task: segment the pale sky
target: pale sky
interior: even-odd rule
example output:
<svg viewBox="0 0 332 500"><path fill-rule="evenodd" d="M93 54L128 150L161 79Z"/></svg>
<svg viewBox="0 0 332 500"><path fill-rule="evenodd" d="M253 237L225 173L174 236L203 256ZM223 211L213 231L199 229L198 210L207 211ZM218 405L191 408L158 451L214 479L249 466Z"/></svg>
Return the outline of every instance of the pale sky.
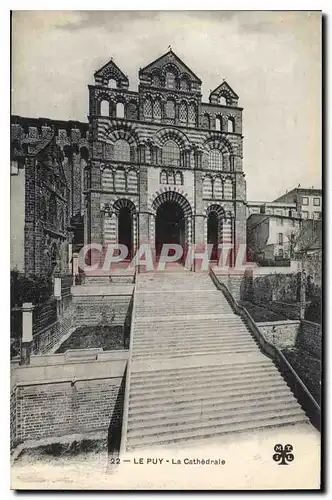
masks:
<svg viewBox="0 0 332 500"><path fill-rule="evenodd" d="M129 78L131 90L137 90L139 68L145 66L167 51L169 46L202 80L203 100L207 102L210 89L215 89L224 77L239 96L239 105L243 107L244 167L246 174L248 200L272 200L300 183L302 187L321 187L321 76L320 13L316 12L162 11L15 11L13 15L12 113L23 116L86 121L88 112L88 84L93 84L93 73L112 58Z"/></svg>

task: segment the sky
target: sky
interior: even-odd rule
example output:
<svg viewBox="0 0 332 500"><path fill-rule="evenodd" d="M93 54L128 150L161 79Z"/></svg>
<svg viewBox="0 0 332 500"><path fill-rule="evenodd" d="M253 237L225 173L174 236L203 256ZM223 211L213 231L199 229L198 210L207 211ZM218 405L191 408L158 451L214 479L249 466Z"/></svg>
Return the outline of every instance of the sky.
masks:
<svg viewBox="0 0 332 500"><path fill-rule="evenodd" d="M294 187L321 187L321 36L319 12L189 11L14 11L12 21L12 114L31 117L46 117L55 119L87 121L88 107L88 84L93 84L93 74L111 58L129 78L131 90L137 90L139 68L145 66L167 51L169 46L202 80L203 102L208 100L209 91L215 88L225 79L239 96L239 105L244 108L243 117L244 153L243 168L246 175L248 200L257 201L272 200Z"/></svg>

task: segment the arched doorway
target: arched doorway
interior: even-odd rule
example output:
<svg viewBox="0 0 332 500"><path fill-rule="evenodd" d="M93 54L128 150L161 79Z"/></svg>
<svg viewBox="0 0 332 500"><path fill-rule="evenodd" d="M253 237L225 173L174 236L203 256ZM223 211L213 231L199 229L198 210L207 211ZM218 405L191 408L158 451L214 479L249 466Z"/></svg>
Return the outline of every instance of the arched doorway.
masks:
<svg viewBox="0 0 332 500"><path fill-rule="evenodd" d="M125 245L128 249L128 254L127 258L131 259L133 250L133 237L132 218L129 207L121 207L119 211L118 220L118 240L119 244Z"/></svg>
<svg viewBox="0 0 332 500"><path fill-rule="evenodd" d="M168 243L175 243L181 245L183 249L183 258L185 259L188 247L191 243L192 227L191 228L192 214L191 205L185 196L176 191L170 191L166 190L159 194L154 200L152 204L152 212L155 217L155 242L156 254L159 255L163 244Z"/></svg>
<svg viewBox="0 0 332 500"><path fill-rule="evenodd" d="M211 256L211 260L218 260L218 253L219 233L220 229L219 226L219 222L217 213L215 211L211 211L208 215L207 226L207 243L213 245L212 250Z"/></svg>
<svg viewBox="0 0 332 500"><path fill-rule="evenodd" d="M127 259L131 260L135 252L136 230L135 218L136 210L134 203L130 200L122 198L124 199L119 199L114 203L113 208L117 221L117 243L127 246L128 252Z"/></svg>
<svg viewBox="0 0 332 500"><path fill-rule="evenodd" d="M182 208L176 201L166 201L158 207L156 215L156 239L155 246L157 255L160 255L163 244L177 244L184 248L185 242L185 216Z"/></svg>

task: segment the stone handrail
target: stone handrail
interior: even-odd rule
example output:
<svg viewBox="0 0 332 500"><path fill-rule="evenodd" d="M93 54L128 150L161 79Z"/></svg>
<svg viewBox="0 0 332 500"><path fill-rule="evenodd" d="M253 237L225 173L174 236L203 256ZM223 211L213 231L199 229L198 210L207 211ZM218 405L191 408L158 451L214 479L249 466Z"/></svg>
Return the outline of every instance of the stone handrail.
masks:
<svg viewBox="0 0 332 500"><path fill-rule="evenodd" d="M133 302L131 316L130 338L129 347L129 352L126 370L125 375L126 379L125 380L124 405L123 414L123 419L122 423L121 436L120 455L123 455L126 451L127 436L127 432L129 412L129 403L130 381L131 369L132 357L133 339L134 327L134 323L136 311L136 288L134 285L133 296ZM137 271L135 271L135 284L137 277Z"/></svg>
<svg viewBox="0 0 332 500"><path fill-rule="evenodd" d="M210 275L216 287L223 292L227 300L235 312L242 317L264 353L273 360L296 397L305 410L308 416L315 427L320 430L321 412L320 407L308 389L297 374L282 352L265 338L264 334L260 331L255 322L247 310L235 300L228 288L225 284L220 282L211 268Z"/></svg>

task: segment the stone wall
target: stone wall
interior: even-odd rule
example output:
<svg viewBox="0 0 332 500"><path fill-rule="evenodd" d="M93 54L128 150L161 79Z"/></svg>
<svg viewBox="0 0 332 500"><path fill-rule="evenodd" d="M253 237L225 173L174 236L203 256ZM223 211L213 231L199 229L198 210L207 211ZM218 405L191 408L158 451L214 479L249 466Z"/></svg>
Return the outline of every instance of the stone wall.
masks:
<svg viewBox="0 0 332 500"><path fill-rule="evenodd" d="M112 438L112 430L117 433L122 422L122 418L124 391L124 377L128 356L127 351L107 352L88 349L84 352L80 350L58 355L32 356L30 365L19 366L16 362L12 363L11 386L11 447L31 439L55 438L66 435L89 433L95 431L105 431L105 440L109 431ZM89 358L89 351L93 352Z"/></svg>
<svg viewBox="0 0 332 500"><path fill-rule="evenodd" d="M260 321L257 325L268 341L279 348L294 347L296 342L297 337L300 329L300 321L295 321L288 320L284 321L280 321L261 323Z"/></svg>
<svg viewBox="0 0 332 500"><path fill-rule="evenodd" d="M124 325L130 313L131 295L94 295L89 296L73 296L73 304L75 319L75 326L94 326L103 324L112 325Z"/></svg>
<svg viewBox="0 0 332 500"><path fill-rule="evenodd" d="M79 381L74 384L68 381L17 387L12 398L16 399L16 406L14 402L12 408L16 407L17 419L16 434L14 424L11 435L16 444L31 439L40 439L87 432L103 430L107 431L112 421L112 425L119 426L122 416L123 400L124 394L120 390L123 378L100 380Z"/></svg>
<svg viewBox="0 0 332 500"><path fill-rule="evenodd" d="M321 325L314 323L308 321L302 320L301 325L297 339L296 346L297 347L306 351L317 359L321 359L322 351L322 334Z"/></svg>
<svg viewBox="0 0 332 500"><path fill-rule="evenodd" d="M57 302L55 298L52 298L46 302L39 304L34 307L33 314L33 335L37 335L51 325L57 321Z"/></svg>
<svg viewBox="0 0 332 500"><path fill-rule="evenodd" d="M75 326L76 326L75 310L70 303L59 315L56 321L37 333L33 338L32 352L35 354L42 354L47 353L54 349L56 345L60 342L63 337L68 334L69 330Z"/></svg>
<svg viewBox="0 0 332 500"><path fill-rule="evenodd" d="M15 444L16 440L17 433L17 429L16 408L16 392L15 390L11 392L10 399L10 445L11 447Z"/></svg>

